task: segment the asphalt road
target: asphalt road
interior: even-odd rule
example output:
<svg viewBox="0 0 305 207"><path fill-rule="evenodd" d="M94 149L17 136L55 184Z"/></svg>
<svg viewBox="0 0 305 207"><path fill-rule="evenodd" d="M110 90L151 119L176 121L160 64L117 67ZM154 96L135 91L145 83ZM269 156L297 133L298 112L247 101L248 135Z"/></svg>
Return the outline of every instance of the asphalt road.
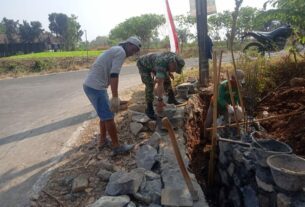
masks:
<svg viewBox="0 0 305 207"><path fill-rule="evenodd" d="M0 207L15 207L28 205L28 194L34 185L44 172L52 166L60 155L61 150L65 144L72 136L76 129L80 127L84 121L91 119L93 110L82 89L82 84L88 70L62 73L41 76L21 78L14 79L0 80L0 185ZM121 91L141 83L139 74L135 65L131 65L123 68L120 77L119 90ZM198 59L190 59L186 61L186 68L198 65Z"/></svg>

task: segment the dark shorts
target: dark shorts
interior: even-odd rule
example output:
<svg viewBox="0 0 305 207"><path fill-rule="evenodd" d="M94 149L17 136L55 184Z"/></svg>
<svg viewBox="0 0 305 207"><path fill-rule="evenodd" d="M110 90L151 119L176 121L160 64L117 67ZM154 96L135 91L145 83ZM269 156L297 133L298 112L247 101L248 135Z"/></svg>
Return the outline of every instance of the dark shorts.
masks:
<svg viewBox="0 0 305 207"><path fill-rule="evenodd" d="M114 114L115 113L111 112L110 107L109 97L107 91L108 90L97 90L89 87L85 85L83 85L83 87L84 91L91 103L95 109L97 114L102 121L105 121L110 120L114 118Z"/></svg>

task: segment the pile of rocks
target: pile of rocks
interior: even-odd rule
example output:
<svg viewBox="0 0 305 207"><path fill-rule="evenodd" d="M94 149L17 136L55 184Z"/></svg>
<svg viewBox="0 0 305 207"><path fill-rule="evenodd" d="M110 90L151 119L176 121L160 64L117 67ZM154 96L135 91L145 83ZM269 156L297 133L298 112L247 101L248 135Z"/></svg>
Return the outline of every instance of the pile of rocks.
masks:
<svg viewBox="0 0 305 207"><path fill-rule="evenodd" d="M219 142L219 149L218 164L217 168L219 176L219 180L222 187L221 188L219 196L219 202L222 206L251 207L261 206L280 207L298 207L305 206L305 189L297 192L293 191L288 191L277 186L273 178L270 168L266 164L262 164L262 162L258 162L257 157L251 147L245 147L235 144L223 142Z"/></svg>
<svg viewBox="0 0 305 207"><path fill-rule="evenodd" d="M203 207L208 206L203 193L193 174L190 174L194 185L200 198L198 201L193 201L181 173L168 136L166 132L159 129L158 132L153 133L151 137L136 147L136 168L128 172L120 170L114 170L112 166L105 163L98 174L99 178L108 182L105 192L107 196L103 196L89 207L100 207L104 206L111 207L150 207L173 206L190 206ZM177 131L177 139L181 153L186 164L189 162L186 156L182 126L183 125L184 109L174 109L170 107L165 110ZM155 127L155 122L147 119L146 115L138 112L129 111L130 129L134 135L138 135L146 129L151 130Z"/></svg>

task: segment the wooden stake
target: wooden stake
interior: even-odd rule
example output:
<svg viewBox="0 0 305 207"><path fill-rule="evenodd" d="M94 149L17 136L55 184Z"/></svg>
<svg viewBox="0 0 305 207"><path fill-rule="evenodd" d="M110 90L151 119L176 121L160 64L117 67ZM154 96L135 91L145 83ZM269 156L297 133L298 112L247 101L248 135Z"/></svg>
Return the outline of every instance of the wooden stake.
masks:
<svg viewBox="0 0 305 207"><path fill-rule="evenodd" d="M216 53L214 50L213 57L213 81L214 85L213 102L213 122L212 141L212 146L210 154L209 166L208 179L208 185L211 186L213 185L214 181L215 162L215 158L217 139L216 135L217 129L217 122L216 124L217 118L217 110L218 90L218 82L217 64L217 60Z"/></svg>
<svg viewBox="0 0 305 207"><path fill-rule="evenodd" d="M217 81L218 85L220 81L220 76L221 70L222 60L223 50L221 50L220 55L219 63L218 68L218 72L217 76L218 75Z"/></svg>
<svg viewBox="0 0 305 207"><path fill-rule="evenodd" d="M233 94L232 87L230 79L230 76L228 70L226 72L228 83L229 91L231 102L233 106L234 113L234 117L237 125L238 133L240 136L240 131L239 122L237 118L236 110L236 106ZM237 84L238 86L238 83Z"/></svg>
<svg viewBox="0 0 305 207"><path fill-rule="evenodd" d="M178 164L181 172L189 190L192 197L193 201L198 201L199 199L198 193L195 189L193 185L190 177L184 164L176 139L174 131L168 118L166 117L165 116L162 120L162 123L164 127L168 130L169 135L173 148Z"/></svg>

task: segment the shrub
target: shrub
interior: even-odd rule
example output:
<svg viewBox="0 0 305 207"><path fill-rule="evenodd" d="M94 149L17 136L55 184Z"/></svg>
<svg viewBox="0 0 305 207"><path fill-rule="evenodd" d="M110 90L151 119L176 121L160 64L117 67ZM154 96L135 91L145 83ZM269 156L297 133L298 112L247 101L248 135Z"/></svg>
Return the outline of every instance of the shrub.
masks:
<svg viewBox="0 0 305 207"><path fill-rule="evenodd" d="M41 60L35 60L33 66L31 68L31 72L39 72L45 69L45 63Z"/></svg>

